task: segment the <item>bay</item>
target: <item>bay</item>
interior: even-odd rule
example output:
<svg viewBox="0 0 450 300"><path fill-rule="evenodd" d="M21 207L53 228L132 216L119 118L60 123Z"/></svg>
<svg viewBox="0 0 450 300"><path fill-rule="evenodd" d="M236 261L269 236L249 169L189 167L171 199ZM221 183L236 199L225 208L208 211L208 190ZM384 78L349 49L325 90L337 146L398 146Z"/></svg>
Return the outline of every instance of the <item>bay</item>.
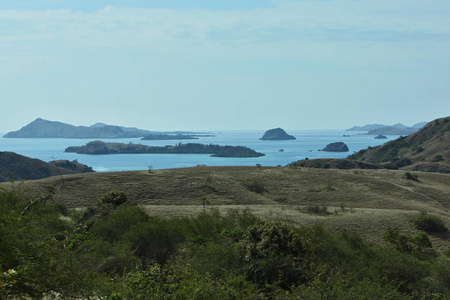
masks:
<svg viewBox="0 0 450 300"><path fill-rule="evenodd" d="M187 154L127 154L105 155L84 155L64 152L65 148L72 146L80 146L96 139L80 139L4 138L0 138L0 151L10 151L33 158L40 159L47 162L53 160L76 160L91 167L98 172L136 170L161 169L191 167L199 165L216 166L254 166L258 164L265 166L285 165L306 158L312 159L317 158L344 158L355 152L368 147L382 144L400 136L388 136L387 140L379 140L370 135L364 135L359 132L350 132L342 130L288 130L288 133L295 136L297 140L279 141L269 141L259 140L265 131L231 131L209 132L216 137L202 137L198 140L146 141L137 138L115 139L101 139L106 142L133 143L154 146L174 145L178 143L196 143L241 146L245 146L265 154L265 156L253 158L231 158L213 157L209 155ZM345 142L349 148L349 152L341 153L318 151L333 142ZM350 135L348 138L343 135Z"/></svg>

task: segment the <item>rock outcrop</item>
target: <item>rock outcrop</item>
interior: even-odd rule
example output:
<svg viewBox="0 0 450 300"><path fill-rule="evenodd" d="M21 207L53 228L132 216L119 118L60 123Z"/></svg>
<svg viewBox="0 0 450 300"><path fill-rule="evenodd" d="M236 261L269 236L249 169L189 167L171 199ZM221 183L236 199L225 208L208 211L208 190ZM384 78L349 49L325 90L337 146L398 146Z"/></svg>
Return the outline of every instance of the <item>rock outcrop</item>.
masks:
<svg viewBox="0 0 450 300"><path fill-rule="evenodd" d="M286 133L283 129L279 128L274 128L276 129L271 129L266 131L263 136L260 140L294 140L297 139L293 136Z"/></svg>
<svg viewBox="0 0 450 300"><path fill-rule="evenodd" d="M334 142L336 143L331 143L329 144L323 149L320 151L333 152L348 152L349 150L348 146L345 143L341 142Z"/></svg>

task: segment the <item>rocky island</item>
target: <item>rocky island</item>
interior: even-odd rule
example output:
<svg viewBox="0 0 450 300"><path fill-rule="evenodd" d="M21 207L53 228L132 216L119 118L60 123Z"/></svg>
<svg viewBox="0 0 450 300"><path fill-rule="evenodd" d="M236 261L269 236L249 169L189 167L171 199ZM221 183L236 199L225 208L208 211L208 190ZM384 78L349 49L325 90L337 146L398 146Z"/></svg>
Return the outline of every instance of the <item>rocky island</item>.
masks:
<svg viewBox="0 0 450 300"><path fill-rule="evenodd" d="M271 129L266 131L263 136L260 140L294 140L297 139L293 136L286 133L283 129L279 128L274 128L276 129Z"/></svg>
<svg viewBox="0 0 450 300"><path fill-rule="evenodd" d="M348 152L349 150L348 146L345 143L341 142L334 142L336 143L331 143L329 144L323 149L320 151L333 152Z"/></svg>
<svg viewBox="0 0 450 300"><path fill-rule="evenodd" d="M197 143L193 143L170 145L162 147L156 146L149 146L140 144L128 143L108 143L101 141L92 141L83 146L72 146L65 149L66 152L81 154L101 155L104 154L211 154L212 157L257 157L264 156L265 154L257 152L249 148L241 146L222 146L210 144L206 145Z"/></svg>
<svg viewBox="0 0 450 300"><path fill-rule="evenodd" d="M384 135L380 134L376 136L375 135L374 139L386 139L388 138Z"/></svg>

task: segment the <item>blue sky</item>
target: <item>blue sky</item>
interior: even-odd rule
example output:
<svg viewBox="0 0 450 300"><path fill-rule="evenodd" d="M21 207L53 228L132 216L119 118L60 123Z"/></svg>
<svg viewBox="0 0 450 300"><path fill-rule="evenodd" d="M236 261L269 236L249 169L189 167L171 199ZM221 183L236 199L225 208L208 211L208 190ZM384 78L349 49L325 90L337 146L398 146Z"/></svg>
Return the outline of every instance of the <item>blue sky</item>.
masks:
<svg viewBox="0 0 450 300"><path fill-rule="evenodd" d="M450 115L450 2L442 0L402 0L390 1L368 0L319 0L283 1L246 0L186 1L177 0L91 1L35 1L1 0L0 6L0 95L2 102L0 133L15 130L39 117L79 125L90 125L96 122L138 127L153 130L263 130L275 127L290 129L343 129L369 123L395 124L399 122L409 125Z"/></svg>

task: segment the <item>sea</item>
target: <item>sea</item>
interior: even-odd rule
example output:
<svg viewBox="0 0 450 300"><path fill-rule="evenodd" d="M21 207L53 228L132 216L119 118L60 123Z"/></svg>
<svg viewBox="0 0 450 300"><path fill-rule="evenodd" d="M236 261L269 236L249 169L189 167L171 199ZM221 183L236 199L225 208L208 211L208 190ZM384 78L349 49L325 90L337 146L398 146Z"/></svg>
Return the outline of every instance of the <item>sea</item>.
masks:
<svg viewBox="0 0 450 300"><path fill-rule="evenodd" d="M265 131L227 131L207 132L215 137L201 137L197 140L178 140L162 141L140 140L140 138L110 139L101 139L106 142L133 143L154 146L174 145L180 143L195 143L240 146L244 146L265 154L265 156L252 158L231 158L213 157L209 155L189 154L131 154L89 155L70 153L64 153L65 149L70 146L80 146L97 139L70 139L48 138L0 138L0 151L9 151L48 162L54 160L74 160L91 167L98 172L180 168L191 167L199 165L214 166L254 166L258 164L264 166L284 166L290 163L307 158L311 159L318 158L344 158L353 153L371 146L376 146L399 137L394 135L387 135L388 139L374 139L374 135L366 135L362 132L353 132L342 130L291 130L287 132L295 136L297 140L277 141L260 140ZM343 153L319 151L331 142L344 142L351 151Z"/></svg>

